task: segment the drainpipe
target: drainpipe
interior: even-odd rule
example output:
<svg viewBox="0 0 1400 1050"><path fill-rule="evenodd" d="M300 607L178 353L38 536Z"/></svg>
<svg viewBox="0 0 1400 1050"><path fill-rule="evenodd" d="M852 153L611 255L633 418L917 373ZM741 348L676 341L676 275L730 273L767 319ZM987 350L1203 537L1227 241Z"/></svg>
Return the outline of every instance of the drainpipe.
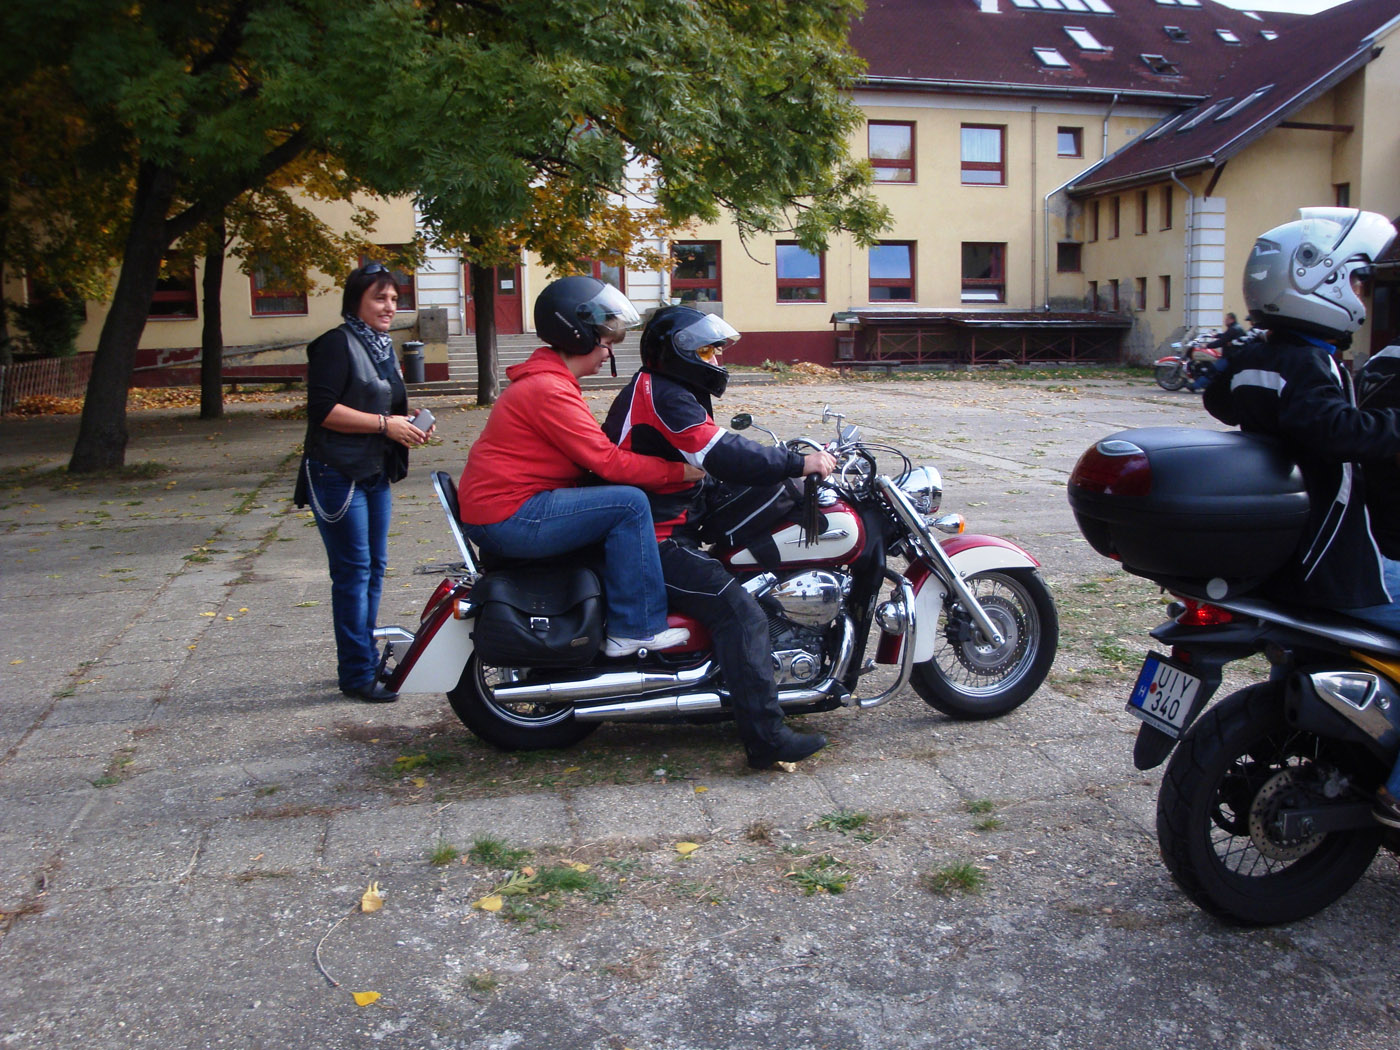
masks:
<svg viewBox="0 0 1400 1050"><path fill-rule="evenodd" d="M1174 169L1169 172L1170 179L1186 193L1187 199L1185 232L1186 236L1184 259L1185 267L1182 292L1183 314L1183 323L1189 333L1191 326L1191 276L1194 210L1196 196L1193 191L1180 180Z"/></svg>

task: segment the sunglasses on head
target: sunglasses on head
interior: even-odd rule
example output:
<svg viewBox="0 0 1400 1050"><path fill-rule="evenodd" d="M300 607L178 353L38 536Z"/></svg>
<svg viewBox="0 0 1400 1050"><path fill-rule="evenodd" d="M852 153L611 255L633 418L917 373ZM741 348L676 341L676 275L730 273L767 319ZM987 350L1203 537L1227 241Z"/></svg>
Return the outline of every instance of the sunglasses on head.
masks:
<svg viewBox="0 0 1400 1050"><path fill-rule="evenodd" d="M377 262L372 262L365 265L361 270L362 276L373 276L381 274L387 274L391 272L383 263Z"/></svg>

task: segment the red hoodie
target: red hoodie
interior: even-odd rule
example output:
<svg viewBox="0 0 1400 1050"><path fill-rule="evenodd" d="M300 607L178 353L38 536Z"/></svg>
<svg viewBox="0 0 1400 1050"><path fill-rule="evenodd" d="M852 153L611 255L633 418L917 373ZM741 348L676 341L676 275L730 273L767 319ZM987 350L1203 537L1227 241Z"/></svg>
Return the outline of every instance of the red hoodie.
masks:
<svg viewBox="0 0 1400 1050"><path fill-rule="evenodd" d="M529 498L541 491L574 487L588 471L610 482L654 489L682 481L684 464L624 451L609 441L582 398L580 384L555 350L541 346L524 362L507 369L509 384L493 408L482 434L473 444L459 484L459 502L462 521L469 524L493 524L509 518Z"/></svg>

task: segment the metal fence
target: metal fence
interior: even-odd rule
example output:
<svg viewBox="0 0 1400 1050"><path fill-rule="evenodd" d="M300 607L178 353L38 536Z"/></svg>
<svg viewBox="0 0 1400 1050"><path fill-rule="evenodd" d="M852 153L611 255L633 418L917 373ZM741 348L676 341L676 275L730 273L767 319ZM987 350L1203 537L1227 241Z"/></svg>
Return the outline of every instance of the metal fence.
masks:
<svg viewBox="0 0 1400 1050"><path fill-rule="evenodd" d="M0 414L9 414L24 399L37 396L80 397L84 395L91 372L93 354L79 354L71 357L45 359L0 366Z"/></svg>

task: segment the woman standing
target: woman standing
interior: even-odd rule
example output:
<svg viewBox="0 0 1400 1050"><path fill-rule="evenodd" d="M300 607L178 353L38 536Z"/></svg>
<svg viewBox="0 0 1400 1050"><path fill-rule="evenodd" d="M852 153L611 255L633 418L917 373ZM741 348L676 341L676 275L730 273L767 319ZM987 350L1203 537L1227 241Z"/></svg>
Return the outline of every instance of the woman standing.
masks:
<svg viewBox="0 0 1400 1050"><path fill-rule="evenodd" d="M378 657L373 636L387 559L387 539L391 514L390 485L407 475L408 450L426 442L430 434L416 427L408 414L406 391L389 332L399 300L393 275L382 263L370 263L351 272L344 286L342 312L345 323L323 334L308 346L308 424L295 498L297 507L311 506L328 557L340 690L347 696L373 703L393 702L398 697L377 681Z"/></svg>

